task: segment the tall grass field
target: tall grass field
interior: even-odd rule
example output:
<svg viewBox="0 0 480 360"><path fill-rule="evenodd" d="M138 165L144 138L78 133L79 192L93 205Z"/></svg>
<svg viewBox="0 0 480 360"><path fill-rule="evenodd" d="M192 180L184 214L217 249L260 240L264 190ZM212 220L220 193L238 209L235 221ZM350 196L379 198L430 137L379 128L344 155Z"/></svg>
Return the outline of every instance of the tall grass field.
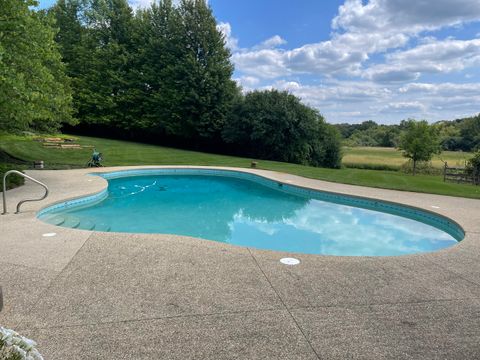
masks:
<svg viewBox="0 0 480 360"><path fill-rule="evenodd" d="M397 170L401 168L407 160L406 158L402 156L402 151L393 148L377 147L343 147L344 156L342 162L345 167L360 168L370 168L372 169L384 167L386 169ZM432 167L439 169L444 168L444 162L447 162L449 167L461 167L465 166L465 162L472 157L472 153L462 152L445 151L440 154L434 156L431 162Z"/></svg>

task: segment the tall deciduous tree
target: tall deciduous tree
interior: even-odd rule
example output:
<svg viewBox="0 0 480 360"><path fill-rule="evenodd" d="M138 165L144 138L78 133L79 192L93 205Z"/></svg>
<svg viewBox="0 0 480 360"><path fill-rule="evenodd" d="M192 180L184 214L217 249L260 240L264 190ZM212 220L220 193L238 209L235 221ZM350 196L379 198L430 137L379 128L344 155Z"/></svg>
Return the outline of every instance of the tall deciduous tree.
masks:
<svg viewBox="0 0 480 360"><path fill-rule="evenodd" d="M180 24L181 20L177 9L173 5L171 0L163 0L157 3L153 3L149 9L136 13L141 22L140 31L144 42L140 56L141 78L142 76L144 98L140 100L143 110L143 126L147 128L152 132L161 136L177 136L183 132L179 108L183 90L180 86L181 75L178 70L182 62L182 54L180 32Z"/></svg>
<svg viewBox="0 0 480 360"><path fill-rule="evenodd" d="M177 112L172 120L181 123L179 135L189 138L204 139L220 139L221 131L223 127L233 99L237 91L236 84L231 79L233 72L233 66L230 60L230 52L226 46L224 36L216 27L216 21L206 0L182 0L178 9L181 21L180 34L181 41L177 45L176 53L180 55L180 61L176 67L178 74L178 85L180 103Z"/></svg>
<svg viewBox="0 0 480 360"><path fill-rule="evenodd" d="M57 46L54 40L55 32L53 19L44 12L35 10L37 2L30 0L0 0L0 128L8 131L25 130L32 128L43 130L55 130L64 122L72 123L71 110L71 96L68 82Z"/></svg>
<svg viewBox="0 0 480 360"><path fill-rule="evenodd" d="M133 18L133 13L126 0L59 0L52 10L60 30L57 36L64 60L67 64L68 75L72 78L72 85L74 92L74 103L78 118L85 124L97 124L114 127L122 123L128 111L125 97L130 87L128 74L132 67L132 58L135 51L135 45L131 38Z"/></svg>
<svg viewBox="0 0 480 360"><path fill-rule="evenodd" d="M437 131L434 127L429 125L426 120L420 121L410 120L405 123L406 130L400 138L399 147L403 152L403 156L412 160L413 164L413 175L416 174L417 165L419 161L428 161L432 159L433 155L440 152L440 146Z"/></svg>

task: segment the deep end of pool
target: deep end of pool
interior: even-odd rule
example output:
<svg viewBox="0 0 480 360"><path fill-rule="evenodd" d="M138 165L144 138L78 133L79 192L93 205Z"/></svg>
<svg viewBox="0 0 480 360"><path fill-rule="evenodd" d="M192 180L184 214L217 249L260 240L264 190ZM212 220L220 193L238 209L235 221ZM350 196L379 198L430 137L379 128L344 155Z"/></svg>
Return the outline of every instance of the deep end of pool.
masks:
<svg viewBox="0 0 480 360"><path fill-rule="evenodd" d="M176 168L141 169L92 174L105 178L108 182L108 188L96 194L55 204L40 211L37 215L39 219L58 226L95 231L172 234L188 236L254 248L299 253L348 256L392 256L436 251L456 244L464 238L464 232L458 224L447 218L429 211L389 202L316 190L279 182L259 175L240 171L213 169Z"/></svg>

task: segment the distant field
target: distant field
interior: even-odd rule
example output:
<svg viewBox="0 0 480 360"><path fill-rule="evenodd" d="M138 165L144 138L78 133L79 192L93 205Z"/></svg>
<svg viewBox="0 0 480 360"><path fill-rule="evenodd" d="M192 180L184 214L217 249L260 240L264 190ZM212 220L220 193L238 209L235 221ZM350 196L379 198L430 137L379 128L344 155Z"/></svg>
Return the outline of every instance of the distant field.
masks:
<svg viewBox="0 0 480 360"><path fill-rule="evenodd" d="M393 169L398 169L408 160L403 157L401 151L393 148L375 147L344 147L344 151L343 164L348 167L356 167L362 165L385 165L390 167ZM466 161L473 155L470 153L460 152L444 151L439 155L435 155L432 161L432 166L439 168L443 168L444 164L443 161L447 161L449 166L464 166Z"/></svg>
<svg viewBox="0 0 480 360"><path fill-rule="evenodd" d="M334 169L320 168L280 162L262 160L258 160L258 168L294 174L310 178L349 184L391 189L475 198L480 198L480 186L476 186L448 183L444 183L441 176L429 175L422 175L412 176L399 171L370 170L351 168ZM131 165L194 165L248 167L253 159L189 151L139 143L88 137L77 137L79 144L96 146L105 156L104 166ZM47 148L30 137L7 135L0 134L0 149L14 157L31 163L35 160L44 160L47 168L59 169L84 167L91 155L92 149L63 149ZM379 158L375 161L397 161L400 165L403 160L400 154L391 149L374 149L357 148L345 151L347 156L360 156L371 161L369 156L380 153Z"/></svg>

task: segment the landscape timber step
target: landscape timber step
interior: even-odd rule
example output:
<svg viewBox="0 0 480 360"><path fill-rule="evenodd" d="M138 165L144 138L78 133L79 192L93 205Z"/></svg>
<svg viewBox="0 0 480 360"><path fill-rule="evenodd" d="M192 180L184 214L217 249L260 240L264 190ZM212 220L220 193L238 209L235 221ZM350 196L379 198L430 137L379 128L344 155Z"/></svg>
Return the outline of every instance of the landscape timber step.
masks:
<svg viewBox="0 0 480 360"><path fill-rule="evenodd" d="M81 145L79 144L59 144L60 148L81 148Z"/></svg>

